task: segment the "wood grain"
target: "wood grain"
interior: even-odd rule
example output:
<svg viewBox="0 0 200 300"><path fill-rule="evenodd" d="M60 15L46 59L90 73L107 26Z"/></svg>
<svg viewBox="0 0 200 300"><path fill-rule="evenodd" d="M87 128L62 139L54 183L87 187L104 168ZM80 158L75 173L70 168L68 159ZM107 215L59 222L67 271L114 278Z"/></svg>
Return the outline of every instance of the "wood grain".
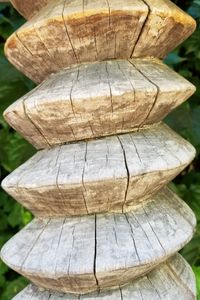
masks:
<svg viewBox="0 0 200 300"><path fill-rule="evenodd" d="M148 203L143 203L133 211L122 214L101 214L78 217L68 217L53 219L35 219L15 236L3 247L1 254L3 261L13 269L29 279L38 286L61 292L82 294L125 284L151 270L181 249L192 237L196 223L195 216L187 205L169 190L165 188L155 196ZM187 283L187 273L183 273L184 279ZM182 274L181 266L177 266Z"/></svg>
<svg viewBox="0 0 200 300"><path fill-rule="evenodd" d="M117 60L78 65L61 71L56 74L51 76L37 88L14 103L4 112L4 117L8 123L38 149L68 142L94 138L133 131L145 126L161 121L169 112L186 100L194 93L195 87L186 80L156 59L133 59L131 60Z"/></svg>
<svg viewBox="0 0 200 300"><path fill-rule="evenodd" d="M195 150L190 144L165 125L159 125L155 127L130 134L108 137L101 139L60 146L47 150L40 151L24 164L18 168L2 182L2 187L14 198L38 216L52 216L77 215L104 212L120 212L130 210L155 193L175 177L191 162L195 155Z"/></svg>
<svg viewBox="0 0 200 300"><path fill-rule="evenodd" d="M30 19L34 15L43 7L49 2L52 0L10 0L10 1L17 11L27 19Z"/></svg>
<svg viewBox="0 0 200 300"><path fill-rule="evenodd" d="M195 28L195 22L191 17L167 0L134 0L124 0L123 2L119 0L92 0L88 1L76 0L69 1L63 0L55 0L50 2L42 9L35 16L12 35L8 40L5 47L5 52L9 60L21 71L34 81L38 83L44 80L48 75L68 66L78 63L123 58L128 59L132 57L151 56L162 58L193 32Z"/></svg>
<svg viewBox="0 0 200 300"><path fill-rule="evenodd" d="M17 295L13 300L117 300L121 299L128 300L157 300L164 299L173 300L177 299L182 300L192 300L196 299L196 288L194 275L190 266L181 256L177 254L151 272L146 276L135 280L128 285L112 290L105 292L96 293L88 295L76 296L76 295L51 292L47 290L40 289L34 285L30 285Z"/></svg>

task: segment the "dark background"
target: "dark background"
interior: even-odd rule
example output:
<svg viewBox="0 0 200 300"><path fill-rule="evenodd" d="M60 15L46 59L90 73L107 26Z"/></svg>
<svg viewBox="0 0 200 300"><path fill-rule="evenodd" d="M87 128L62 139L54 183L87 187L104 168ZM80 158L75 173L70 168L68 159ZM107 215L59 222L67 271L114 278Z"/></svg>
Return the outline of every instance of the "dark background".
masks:
<svg viewBox="0 0 200 300"><path fill-rule="evenodd" d="M196 85L197 91L190 101L185 103L173 112L166 120L167 123L195 146L197 150L197 156L195 161L170 185L189 205L195 213L198 221L197 230L193 240L184 249L182 253L192 266L197 278L198 300L200 300L200 163L200 80L200 29L199 25L200 19L200 0L181 1L177 0L175 3L194 17L197 21L197 30L192 36L177 49L167 57L166 62L179 73ZM8 36L21 25L24 21L10 5L1 3L0 6L0 157L1 179L2 179L36 152L24 139L7 125L3 119L2 114L5 109L14 101L34 87L34 84L20 73L8 63L3 53L3 45ZM31 214L9 196L2 190L0 190L0 247L12 236L31 220ZM9 300L27 284L26 280L10 270L0 260L0 300Z"/></svg>

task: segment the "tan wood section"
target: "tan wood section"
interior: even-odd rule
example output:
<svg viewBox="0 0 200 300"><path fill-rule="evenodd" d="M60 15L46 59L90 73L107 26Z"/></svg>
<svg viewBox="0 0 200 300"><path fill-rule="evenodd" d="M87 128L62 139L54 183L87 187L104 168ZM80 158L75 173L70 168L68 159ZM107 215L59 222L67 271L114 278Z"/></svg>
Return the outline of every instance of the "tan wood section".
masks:
<svg viewBox="0 0 200 300"><path fill-rule="evenodd" d="M128 132L139 129L144 126L153 124L160 121L172 110L190 97L196 89L193 85L162 63L157 59L132 59L130 60L114 60L78 65L61 71L56 74L51 76L44 82L32 91L11 105L4 113L4 117L8 123L38 149L45 148L56 144L93 138Z"/></svg>
<svg viewBox="0 0 200 300"><path fill-rule="evenodd" d="M188 15L168 0L101 0L74 0L70 1L62 0L53 0L42 9L35 16L12 35L8 40L5 47L5 52L9 60L20 70L33 80L38 83L44 80L48 75L73 64L83 62L125 58L151 56L162 58L191 34L195 28L195 21ZM27 8L31 2L26 1Z"/></svg>
<svg viewBox="0 0 200 300"><path fill-rule="evenodd" d="M147 273L181 249L192 237L196 223L194 214L186 204L169 190L163 190L148 202L141 204L136 210L122 214L101 214L86 216L57 218L53 219L35 219L11 239L3 248L1 252L1 257L6 264L29 279L38 286L61 292L82 294L94 291L105 290L115 286L123 285Z"/></svg>
<svg viewBox="0 0 200 300"><path fill-rule="evenodd" d="M135 280L129 284L116 289L105 292L94 293L89 295L76 296L76 295L51 292L47 290L42 290L33 285L30 285L15 297L12 300L117 300L121 299L128 300L159 300L163 299L176 300L174 299L183 300L196 300L196 294L195 279L191 268L187 262L179 255L177 254L158 267L147 275Z"/></svg>
<svg viewBox="0 0 200 300"><path fill-rule="evenodd" d="M10 0L10 1L14 7L18 10L18 12L22 15L27 19L30 19L34 15L43 7L49 2L52 1L56 1L54 0Z"/></svg>
<svg viewBox="0 0 200 300"><path fill-rule="evenodd" d="M53 216L78 215L105 212L117 212L128 211L139 205L144 200L149 198L181 172L193 159L195 155L195 150L190 144L165 125L159 125L153 128L146 129L134 133L108 137L101 139L60 146L47 150L40 151L29 160L4 179L2 183L3 188L18 201L38 216Z"/></svg>

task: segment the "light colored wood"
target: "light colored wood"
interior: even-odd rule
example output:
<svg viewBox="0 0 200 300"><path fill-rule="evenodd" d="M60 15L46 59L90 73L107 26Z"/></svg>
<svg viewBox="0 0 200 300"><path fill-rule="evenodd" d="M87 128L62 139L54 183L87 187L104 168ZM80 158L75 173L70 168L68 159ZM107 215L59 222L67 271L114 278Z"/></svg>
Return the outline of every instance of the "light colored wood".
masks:
<svg viewBox="0 0 200 300"><path fill-rule="evenodd" d="M168 0L145 0L144 2L148 5L150 9L149 14L144 26L141 34L133 52L133 57L138 57L153 56L163 58L170 52L180 44L194 31L195 27L195 21L185 13L178 7L172 2Z"/></svg>
<svg viewBox="0 0 200 300"><path fill-rule="evenodd" d="M30 285L17 295L13 300L117 300L121 299L128 300L177 300L196 300L196 288L194 275L191 268L185 260L181 256L177 254L151 272L147 275L134 281L127 285L114 290L86 295L78 296L70 294L56 293L41 289L33 285Z"/></svg>
<svg viewBox="0 0 200 300"><path fill-rule="evenodd" d="M10 240L2 249L1 256L4 262L13 269L26 277L39 286L61 292L82 294L125 284L149 271L178 251L192 238L196 223L195 216L185 203L168 189L164 189L148 202L143 203L132 212L121 214L101 214L70 218L48 219L34 220ZM187 282L187 272L183 272L183 281ZM178 266L178 272L182 273L181 266Z"/></svg>
<svg viewBox="0 0 200 300"><path fill-rule="evenodd" d="M49 2L52 0L10 0L10 1L14 7L18 10L18 12L22 15L27 19L30 19L35 14L43 7Z"/></svg>
<svg viewBox="0 0 200 300"><path fill-rule="evenodd" d="M182 41L188 37L195 29L195 22L191 17L167 0L134 0L126 0L122 1L118 0L91 0L87 1L77 0L68 1L64 0L52 0L35 16L12 35L8 40L5 47L5 51L8 58L17 68L33 80L38 83L44 80L48 75L73 64L83 62L122 58L128 59L132 57L151 56L162 58Z"/></svg>
<svg viewBox="0 0 200 300"><path fill-rule="evenodd" d="M103 212L120 212L129 210L138 205L144 200L149 198L181 172L192 160L195 155L195 149L186 141L173 132L170 128L165 125L159 125L159 126L130 134L108 137L101 139L60 146L47 150L40 151L24 164L18 168L6 178L2 181L2 187L14 198L30 210L37 216L55 216L89 214Z"/></svg>
<svg viewBox="0 0 200 300"><path fill-rule="evenodd" d="M19 132L38 149L67 142L94 138L104 136L133 131L138 129L144 126L159 122L172 110L190 97L196 88L186 80L156 59L133 59L129 61L125 60L118 60L86 64L79 65L72 68L68 68L56 74L51 76L37 88L14 103L3 113L6 120L13 128Z"/></svg>

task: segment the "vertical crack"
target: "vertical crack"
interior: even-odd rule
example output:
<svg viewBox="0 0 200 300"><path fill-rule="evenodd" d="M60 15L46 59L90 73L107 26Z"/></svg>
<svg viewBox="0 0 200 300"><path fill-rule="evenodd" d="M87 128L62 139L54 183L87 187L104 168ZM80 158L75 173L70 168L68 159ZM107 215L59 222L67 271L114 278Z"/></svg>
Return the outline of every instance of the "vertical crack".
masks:
<svg viewBox="0 0 200 300"><path fill-rule="evenodd" d="M132 80L131 82L130 77L127 76L127 75L121 67L119 61L117 61L118 68L124 76L126 79L130 84L132 88L134 97L134 103L135 101L135 87L133 85Z"/></svg>
<svg viewBox="0 0 200 300"><path fill-rule="evenodd" d="M99 55L98 54L97 42L96 33L95 26L93 29L93 37L95 45L96 55L96 60L97 60Z"/></svg>
<svg viewBox="0 0 200 300"><path fill-rule="evenodd" d="M66 207L67 209L68 211L68 206L67 208L66 205L67 204L67 202L72 210L71 201L66 201L65 197L64 197L61 189L59 185L59 177L60 173L61 163L59 163L58 170L56 176L55 184L57 189L58 195L59 195L61 200L62 200L63 206L63 210ZM55 164L55 168L59 160L60 155L62 148L62 146L59 146L58 152Z"/></svg>
<svg viewBox="0 0 200 300"><path fill-rule="evenodd" d="M149 220L149 216L144 207L143 205L143 210L147 218L148 223L157 240L163 250L166 256L166 254L167 254L165 249L162 244L153 227L149 221L148 218Z"/></svg>
<svg viewBox="0 0 200 300"><path fill-rule="evenodd" d="M130 64L132 64L138 72L142 75L152 84L156 87L157 92L152 105L147 115L143 121L138 125L138 129L139 131L141 127L145 124L154 108L156 104L160 93L160 89L158 85L157 85L144 74L141 70L137 68L133 62L134 61L128 60Z"/></svg>
<svg viewBox="0 0 200 300"><path fill-rule="evenodd" d="M154 289L159 298L159 299L163 300L162 299L159 292L149 277L148 273L146 276L146 277L150 283L151 285Z"/></svg>
<svg viewBox="0 0 200 300"><path fill-rule="evenodd" d="M149 17L151 13L151 8L149 4L146 2L148 1L142 0L147 7L148 8L148 12L143 24L140 31L134 46L132 50L130 58L132 58L134 54L135 49L137 45L138 44L141 37L145 28L146 24L148 21Z"/></svg>
<svg viewBox="0 0 200 300"><path fill-rule="evenodd" d="M109 27L111 27L111 8L109 2L109 0L106 0L108 8L109 16Z"/></svg>
<svg viewBox="0 0 200 300"><path fill-rule="evenodd" d="M138 150L135 142L133 138L133 136L134 135L130 134L131 140L135 149L137 155L141 164L143 165L143 162L141 158L140 154Z"/></svg>
<svg viewBox="0 0 200 300"><path fill-rule="evenodd" d="M137 249L136 242L135 242L133 229L129 220L127 214L124 214L124 215L129 226L131 231L131 236L134 246L137 258L138 258L138 262L141 263L141 260Z"/></svg>
<svg viewBox="0 0 200 300"><path fill-rule="evenodd" d="M109 86L110 94L111 107L111 111L113 115L113 101L112 90L109 76L108 67L108 63L106 60L106 66L105 64L106 68L107 78Z"/></svg>
<svg viewBox="0 0 200 300"><path fill-rule="evenodd" d="M74 224L72 231L72 242L70 255L69 259L68 266L67 274L70 275L70 271L71 263L72 254L74 247L75 240L74 235L75 230L75 226Z"/></svg>
<svg viewBox="0 0 200 300"><path fill-rule="evenodd" d="M196 299L194 294L193 293L193 292L186 284L182 279L180 275L179 277L178 275L170 265L170 263L168 262L166 262L166 266L167 266L169 270L172 274L175 279L179 284L183 286L183 287L192 297L192 299Z"/></svg>
<svg viewBox="0 0 200 300"><path fill-rule="evenodd" d="M113 227L114 234L116 243L118 248L119 248L118 237L117 238L117 233L115 229L116 228L117 230L117 225L116 218L115 214L113 215L115 226L116 227Z"/></svg>
<svg viewBox="0 0 200 300"><path fill-rule="evenodd" d="M149 136L145 134L145 130L143 130L142 132L141 130L141 135L143 136L147 143L148 144L152 146L152 149L155 150L153 151L157 153L158 157L162 158L162 159L164 162L167 168L167 170L169 170L172 168L168 168L168 164L167 160L166 160L164 155L160 153L159 149L158 147L154 147L156 146L150 141L152 140L148 137Z"/></svg>
<svg viewBox="0 0 200 300"><path fill-rule="evenodd" d="M100 288L96 273L96 268L97 252L97 216L96 214L94 215L95 219L95 237L94 235L95 241L94 256L94 267L93 265L94 271L94 275L96 282L96 284L99 292Z"/></svg>
<svg viewBox="0 0 200 300"><path fill-rule="evenodd" d="M144 300L143 293L142 295L142 291L143 290L139 289L139 292L142 300Z"/></svg>
<svg viewBox="0 0 200 300"><path fill-rule="evenodd" d="M76 115L74 107L72 95L73 91L74 88L79 79L80 71L80 66L77 66L77 74L75 78L75 79L72 80L72 85L70 90L70 94L69 94L71 106L73 114L76 120Z"/></svg>
<svg viewBox="0 0 200 300"><path fill-rule="evenodd" d="M122 214L124 211L124 207L126 203L128 190L129 190L130 178L130 174L127 161L126 156L125 150L123 146L122 141L121 141L119 136L117 136L117 138L121 146L124 158L124 161L127 174L127 183L124 197L124 201L122 207Z"/></svg>
<svg viewBox="0 0 200 300"><path fill-rule="evenodd" d="M85 151L84 164L82 174L82 185L84 189L83 193L82 193L85 206L87 213L88 215L89 213L89 209L88 211L87 203L86 199L84 195L84 190L87 195L87 190L84 182L84 178L86 166L87 160L87 155L88 143L86 140L85 145Z"/></svg>
<svg viewBox="0 0 200 300"><path fill-rule="evenodd" d="M36 124L33 120L28 113L26 108L25 101L27 99L22 99L22 102L24 113L26 117L35 128L38 132L39 134L44 140L49 147L51 147L51 145L47 138L46 137L43 133L42 131Z"/></svg>
<svg viewBox="0 0 200 300"><path fill-rule="evenodd" d="M79 60L76 54L75 49L72 43L72 41L69 34L67 27L67 25L65 21L64 13L65 7L67 3L68 0L64 0L64 3L62 13L62 18L66 32L67 36L71 46L74 56L77 62L79 62Z"/></svg>
<svg viewBox="0 0 200 300"><path fill-rule="evenodd" d="M48 48L45 44L45 43L42 38L39 32L39 31L35 25L34 23L33 25L34 31L35 31L37 36L39 40L42 44L46 50L46 51L51 62L55 67L54 58L55 57L52 57L51 53L50 53ZM53 62L52 60L53 58Z"/></svg>
<svg viewBox="0 0 200 300"><path fill-rule="evenodd" d="M119 285L119 288L121 300L123 300L123 295L121 287Z"/></svg>
<svg viewBox="0 0 200 300"><path fill-rule="evenodd" d="M66 222L66 218L64 218L61 229L59 237L58 242L55 253L54 262L55 260L55 269L54 270L56 276L57 261L58 259L58 252L57 254L60 244L62 235L65 222Z"/></svg>
<svg viewBox="0 0 200 300"><path fill-rule="evenodd" d="M46 223L37 237L34 242L32 246L29 250L24 259L21 265L20 270L23 270L23 266L28 258L30 254L34 248L38 241L41 236L50 222L51 220L50 218Z"/></svg>
<svg viewBox="0 0 200 300"><path fill-rule="evenodd" d="M139 221L137 217L135 216L133 212L131 214L134 219L141 229L144 234L152 249L154 249L153 245L151 241L148 236L148 235L144 229L142 225Z"/></svg>

